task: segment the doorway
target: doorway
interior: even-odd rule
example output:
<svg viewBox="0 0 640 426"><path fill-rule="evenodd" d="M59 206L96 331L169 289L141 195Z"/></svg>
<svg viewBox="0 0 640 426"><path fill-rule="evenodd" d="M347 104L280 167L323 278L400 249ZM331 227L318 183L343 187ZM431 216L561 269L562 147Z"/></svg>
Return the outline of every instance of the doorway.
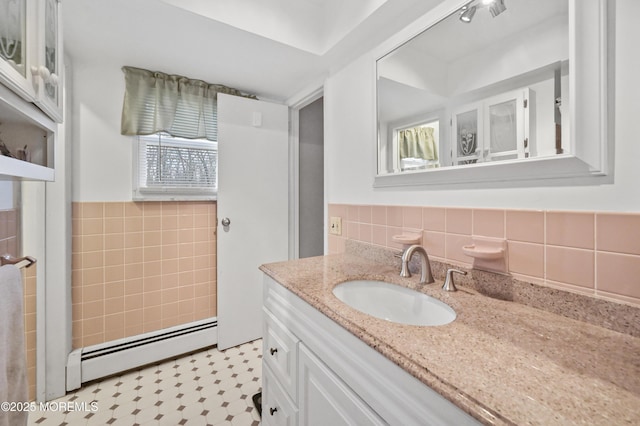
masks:
<svg viewBox="0 0 640 426"><path fill-rule="evenodd" d="M322 255L324 250L324 119L323 97L320 97L299 110L299 146L298 150L299 172L298 200L299 204L299 258L303 258Z"/></svg>

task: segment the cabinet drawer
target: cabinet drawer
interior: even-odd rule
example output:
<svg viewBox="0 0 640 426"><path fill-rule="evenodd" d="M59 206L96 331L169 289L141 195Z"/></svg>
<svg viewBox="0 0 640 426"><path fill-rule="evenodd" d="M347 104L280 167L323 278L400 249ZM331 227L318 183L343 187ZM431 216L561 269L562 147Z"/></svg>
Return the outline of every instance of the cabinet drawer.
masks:
<svg viewBox="0 0 640 426"><path fill-rule="evenodd" d="M281 322L277 320L269 310L264 309L264 313L263 354L264 363L269 366L291 399L297 403L297 378L298 350L297 346L299 339L287 330Z"/></svg>
<svg viewBox="0 0 640 426"><path fill-rule="evenodd" d="M298 414L296 406L290 399L287 394L278 382L275 375L268 366L263 364L262 403L262 424L269 426L296 426L298 423L297 418Z"/></svg>

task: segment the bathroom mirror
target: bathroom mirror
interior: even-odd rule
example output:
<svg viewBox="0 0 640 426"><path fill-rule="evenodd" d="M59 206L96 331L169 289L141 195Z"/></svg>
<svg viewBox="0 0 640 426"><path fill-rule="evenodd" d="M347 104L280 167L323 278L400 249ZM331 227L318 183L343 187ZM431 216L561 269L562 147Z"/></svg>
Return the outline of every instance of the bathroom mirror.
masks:
<svg viewBox="0 0 640 426"><path fill-rule="evenodd" d="M414 185L568 177L602 176L608 173L608 158L611 136L608 126L608 51L612 24L608 20L608 2L604 0L450 0L442 3L391 41L394 46L376 59L377 158L375 186Z"/></svg>

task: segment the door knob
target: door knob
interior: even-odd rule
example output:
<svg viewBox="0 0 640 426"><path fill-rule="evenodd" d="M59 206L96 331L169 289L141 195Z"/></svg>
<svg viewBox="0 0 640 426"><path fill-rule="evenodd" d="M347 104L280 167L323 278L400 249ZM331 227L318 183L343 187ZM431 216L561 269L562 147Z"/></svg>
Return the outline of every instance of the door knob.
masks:
<svg viewBox="0 0 640 426"><path fill-rule="evenodd" d="M221 222L224 227L225 225L225 227L230 225L230 219L226 217L224 218L223 218Z"/></svg>

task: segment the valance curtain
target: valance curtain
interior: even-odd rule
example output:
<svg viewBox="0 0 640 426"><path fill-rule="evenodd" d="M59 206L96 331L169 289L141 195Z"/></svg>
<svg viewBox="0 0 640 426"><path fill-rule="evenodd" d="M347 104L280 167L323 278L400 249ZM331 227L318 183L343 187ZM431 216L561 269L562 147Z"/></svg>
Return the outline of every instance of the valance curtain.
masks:
<svg viewBox="0 0 640 426"><path fill-rule="evenodd" d="M207 83L201 80L196 80L177 75L173 75L125 66L123 69L126 85L121 124L121 135L149 135L164 131L174 137L193 139L204 138L217 142L217 93L256 98L243 94L238 90L221 85Z"/></svg>
<svg viewBox="0 0 640 426"><path fill-rule="evenodd" d="M409 158L418 158L426 160L438 160L437 150L435 145L434 130L432 127L417 127L409 129L401 130L398 134L398 141L400 152L400 159Z"/></svg>

